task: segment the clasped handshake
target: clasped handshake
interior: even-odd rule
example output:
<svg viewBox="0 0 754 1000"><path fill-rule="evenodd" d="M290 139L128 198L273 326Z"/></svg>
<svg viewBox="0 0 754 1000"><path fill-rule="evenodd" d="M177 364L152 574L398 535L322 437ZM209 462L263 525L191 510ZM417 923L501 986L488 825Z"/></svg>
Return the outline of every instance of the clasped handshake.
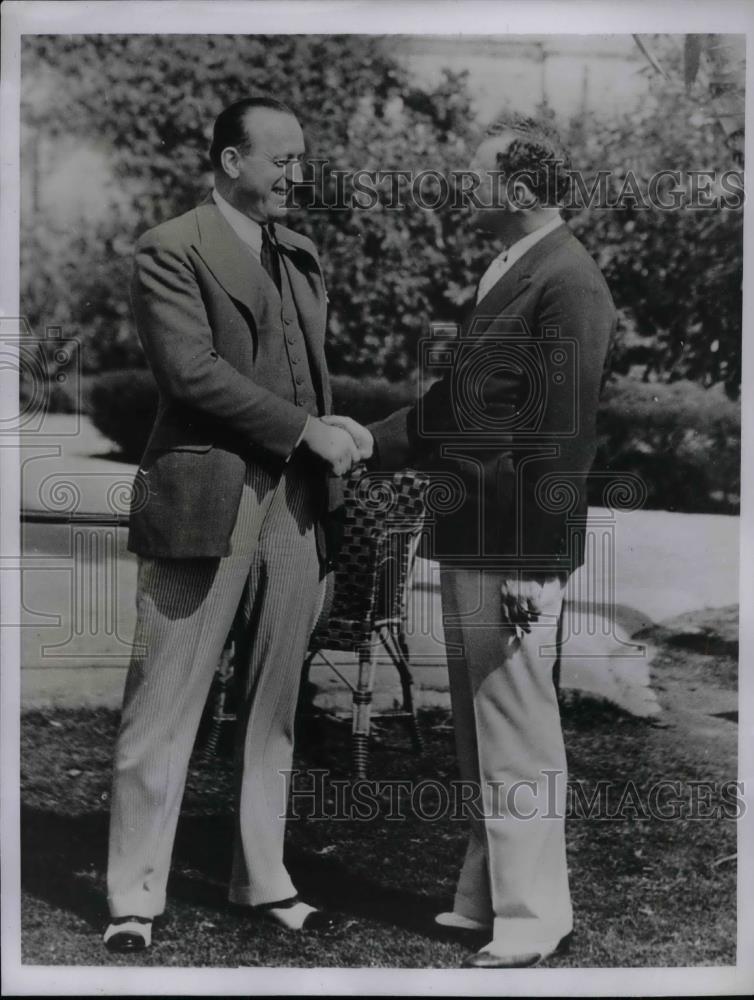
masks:
<svg viewBox="0 0 754 1000"><path fill-rule="evenodd" d="M319 418L310 417L303 435L302 440L314 454L318 455L330 468L331 473L337 476L343 476L349 473L354 465L369 459L373 453L373 437L369 430L351 418L337 415L332 415Z"/></svg>

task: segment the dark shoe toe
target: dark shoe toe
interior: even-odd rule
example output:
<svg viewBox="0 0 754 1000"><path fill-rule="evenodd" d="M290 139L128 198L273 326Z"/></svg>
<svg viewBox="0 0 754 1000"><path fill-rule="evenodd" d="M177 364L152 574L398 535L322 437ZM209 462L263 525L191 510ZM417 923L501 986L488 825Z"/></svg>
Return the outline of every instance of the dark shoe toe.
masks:
<svg viewBox="0 0 754 1000"><path fill-rule="evenodd" d="M331 932L339 929L342 925L342 919L334 914L321 910L315 910L307 915L302 925L302 930L306 932L313 933Z"/></svg>
<svg viewBox="0 0 754 1000"><path fill-rule="evenodd" d="M138 934L124 931L112 935L105 944L109 951L119 953L131 953L146 950L146 943L145 938Z"/></svg>
<svg viewBox="0 0 754 1000"><path fill-rule="evenodd" d="M522 968L532 967L540 962L542 958L541 953L530 953L514 954L506 956L499 956L486 950L482 950L468 957L462 964L463 968L489 969Z"/></svg>
<svg viewBox="0 0 754 1000"><path fill-rule="evenodd" d="M554 951L524 953L501 956L485 948L470 956L462 963L462 967L469 968L489 969L498 968L525 968L537 965L548 957L565 955L569 953L574 932L570 932L559 941Z"/></svg>

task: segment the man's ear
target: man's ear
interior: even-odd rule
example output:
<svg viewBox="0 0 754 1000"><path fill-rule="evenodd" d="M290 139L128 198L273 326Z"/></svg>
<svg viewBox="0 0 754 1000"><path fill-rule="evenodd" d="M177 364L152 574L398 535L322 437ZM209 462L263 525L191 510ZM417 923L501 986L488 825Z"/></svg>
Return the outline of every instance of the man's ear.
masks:
<svg viewBox="0 0 754 1000"><path fill-rule="evenodd" d="M509 195L511 208L514 210L529 211L539 206L539 199L534 193L524 175L512 179L511 190Z"/></svg>
<svg viewBox="0 0 754 1000"><path fill-rule="evenodd" d="M240 173L239 158L238 150L234 147L227 147L221 151L220 160L224 172L230 179L237 179Z"/></svg>

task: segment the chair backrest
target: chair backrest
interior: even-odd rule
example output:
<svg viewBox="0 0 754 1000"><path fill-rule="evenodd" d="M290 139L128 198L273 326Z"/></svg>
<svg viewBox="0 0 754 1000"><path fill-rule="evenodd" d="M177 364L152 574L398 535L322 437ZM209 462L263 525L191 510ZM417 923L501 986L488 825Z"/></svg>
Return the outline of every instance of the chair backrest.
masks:
<svg viewBox="0 0 754 1000"><path fill-rule="evenodd" d="M428 477L411 469L395 473L355 472L345 483L344 495L345 511L343 542L329 581L329 592L309 648L355 649L369 638L376 625L387 622L404 620L407 601L407 582L424 522L426 510L425 501Z"/></svg>

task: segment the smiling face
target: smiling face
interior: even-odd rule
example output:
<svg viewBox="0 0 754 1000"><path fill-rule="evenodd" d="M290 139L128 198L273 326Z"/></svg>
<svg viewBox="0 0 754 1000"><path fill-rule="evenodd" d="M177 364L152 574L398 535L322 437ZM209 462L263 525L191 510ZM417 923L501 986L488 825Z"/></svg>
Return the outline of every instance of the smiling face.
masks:
<svg viewBox="0 0 754 1000"><path fill-rule="evenodd" d="M244 119L248 148L229 147L222 151L223 189L220 193L242 212L261 224L283 220L287 210L287 198L292 184L301 181L301 159L305 150L303 133L297 120L293 115L270 108L259 107L248 110Z"/></svg>

